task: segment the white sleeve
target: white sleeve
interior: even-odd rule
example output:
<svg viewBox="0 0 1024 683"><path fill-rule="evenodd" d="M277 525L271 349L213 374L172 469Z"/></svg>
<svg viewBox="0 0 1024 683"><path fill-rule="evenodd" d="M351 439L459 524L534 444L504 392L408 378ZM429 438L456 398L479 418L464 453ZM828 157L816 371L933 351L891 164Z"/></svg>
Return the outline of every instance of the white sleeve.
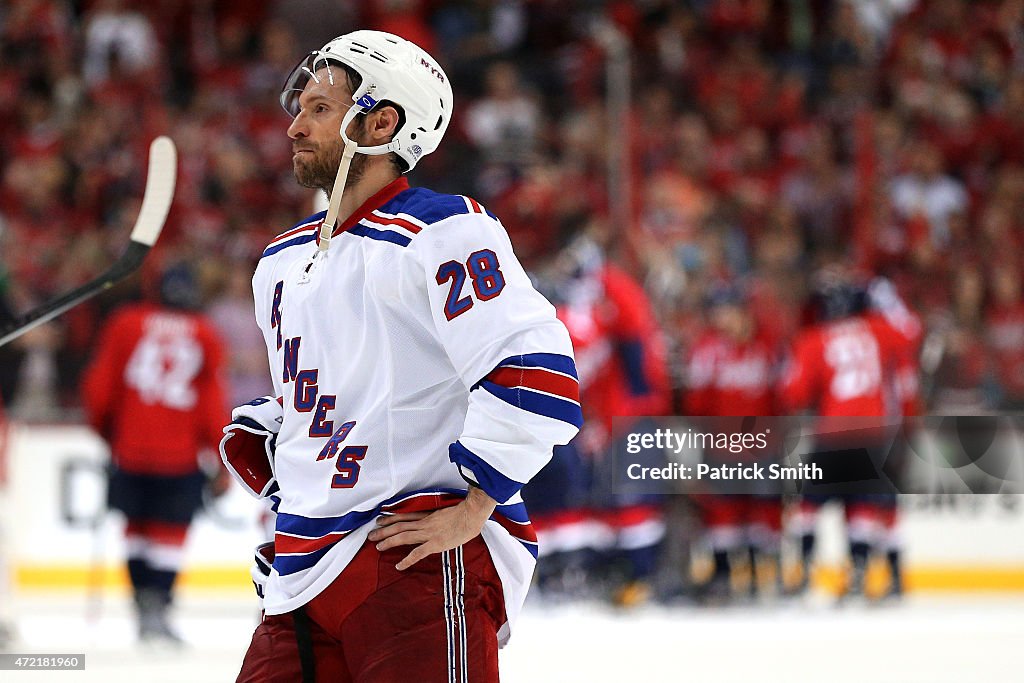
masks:
<svg viewBox="0 0 1024 683"><path fill-rule="evenodd" d="M262 334L265 342L271 377L273 384L274 396L281 397L284 393L280 373L273 370L279 366L275 351L281 339L281 328L274 319L275 304L279 304L281 293L278 289L278 285L273 280L273 269L264 259L258 263L252 280L256 323Z"/></svg>
<svg viewBox="0 0 1024 683"><path fill-rule="evenodd" d="M578 380L569 333L555 315L554 307L536 291L515 255L503 226L485 213L454 216L430 227L413 242L416 263L421 268L436 336L469 392L469 404L462 434L449 448L449 458L458 466L464 478L475 483L498 502L506 502L549 461L554 446L568 443L582 426Z"/></svg>

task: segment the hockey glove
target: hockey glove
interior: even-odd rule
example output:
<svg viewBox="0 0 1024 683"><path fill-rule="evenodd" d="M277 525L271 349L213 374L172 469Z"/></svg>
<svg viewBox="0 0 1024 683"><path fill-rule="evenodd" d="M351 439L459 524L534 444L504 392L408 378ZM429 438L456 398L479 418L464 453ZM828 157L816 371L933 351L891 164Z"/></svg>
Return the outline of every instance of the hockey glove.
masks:
<svg viewBox="0 0 1024 683"><path fill-rule="evenodd" d="M256 593L259 599L261 610L265 594L265 590L271 571L275 555L274 541L270 541L256 546L255 551L255 564L249 569Z"/></svg>
<svg viewBox="0 0 1024 683"><path fill-rule="evenodd" d="M232 410L232 422L224 428L224 435L219 447L222 461L230 474L248 491L256 498L264 498L276 492L279 488L274 475L274 456L277 435L283 420L282 404L272 396L258 398Z"/></svg>

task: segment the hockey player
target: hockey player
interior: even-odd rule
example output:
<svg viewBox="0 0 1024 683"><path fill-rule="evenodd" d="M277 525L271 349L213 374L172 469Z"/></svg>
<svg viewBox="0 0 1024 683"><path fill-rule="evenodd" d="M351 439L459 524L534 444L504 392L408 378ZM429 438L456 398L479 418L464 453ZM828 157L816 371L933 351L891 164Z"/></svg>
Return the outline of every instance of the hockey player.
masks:
<svg viewBox="0 0 1024 683"><path fill-rule="evenodd" d="M542 583L557 589L558 582L575 593L584 570L591 573L590 579L600 579L614 568L623 575L614 577L613 602L630 607L648 598L665 526L659 497L612 491L613 449L631 427L613 424L614 417L633 423L634 416L663 415L669 407L669 391L662 338L644 291L632 278L608 260L589 230L576 234L545 272L558 305L558 316L568 329L575 351L587 424L580 436L565 448L556 449L552 462L524 492L528 504L542 512L537 528L548 555L539 575ZM557 581L544 582L554 574ZM591 587L601 581L590 580Z"/></svg>
<svg viewBox="0 0 1024 683"><path fill-rule="evenodd" d="M776 390L779 361L778 344L758 328L745 294L738 285L713 288L707 302L711 329L698 340L689 359L687 390L684 402L684 413L693 416L768 416L777 414ZM714 560L713 574L707 589L707 597L715 601L730 593L731 560L742 548L747 553L751 575L751 594L757 593L757 560L761 558L773 565L777 581L781 579L779 552L782 512L782 499L778 495L752 494L700 495L698 499Z"/></svg>
<svg viewBox="0 0 1024 683"><path fill-rule="evenodd" d="M110 446L111 460L108 492L109 506L124 513L128 571L132 586L141 640L181 642L166 620L174 583L180 568L187 531L194 514L201 506L205 477L196 458L202 449L216 450L227 411L222 344L212 324L198 312L197 286L190 269L182 265L167 269L160 284L160 303L129 304L114 313L100 334L96 354L82 379L83 402L90 424Z"/></svg>
<svg viewBox="0 0 1024 683"><path fill-rule="evenodd" d="M790 411L813 410L820 417L818 445L839 451L852 447L880 453L881 443L874 443L872 428L863 429L855 442L843 442L842 432L853 423L843 419L855 417L900 417L898 383L905 374L916 331L912 324L897 324L893 315L884 315L869 308L867 293L850 274L839 268L827 268L818 274L812 301L816 323L802 331L795 341L782 388L783 403ZM892 494L840 494L845 509L852 573L846 592L853 597L863 594L868 559L882 532L884 519L883 508L891 506ZM816 512L825 499L805 495L794 518L799 537L804 587L808 579L815 538L814 532Z"/></svg>
<svg viewBox="0 0 1024 683"><path fill-rule="evenodd" d="M923 341L924 327L918 315L909 309L891 282L880 276L871 281L867 290L867 303L871 312L885 320L890 328L896 332L896 373L890 384L892 397L904 422L904 437L895 443L893 457L902 460L896 463L897 470L906 466L907 450L922 411L922 399L920 377L920 349ZM889 582L882 599L900 599L904 591L902 564L903 539L900 530L898 500L897 495L875 496L871 503L877 506L883 528L877 549L883 555L889 571Z"/></svg>
<svg viewBox="0 0 1024 683"><path fill-rule="evenodd" d="M327 191L339 221L335 227L324 212L308 217L273 240L264 252L253 279L257 320L265 336L276 394L236 409L221 446L225 464L255 495L271 497L277 512L274 557L264 591L264 614L242 664L238 681L435 681L497 681L497 648L506 641L531 577L538 548L518 490L550 459L553 445L568 443L582 423L571 344L551 305L532 288L499 221L472 198L410 187L403 175L437 147L452 117L452 91L446 75L434 59L411 42L383 32L358 31L336 38L301 61L289 78L280 98L292 120L293 169L300 185Z"/></svg>

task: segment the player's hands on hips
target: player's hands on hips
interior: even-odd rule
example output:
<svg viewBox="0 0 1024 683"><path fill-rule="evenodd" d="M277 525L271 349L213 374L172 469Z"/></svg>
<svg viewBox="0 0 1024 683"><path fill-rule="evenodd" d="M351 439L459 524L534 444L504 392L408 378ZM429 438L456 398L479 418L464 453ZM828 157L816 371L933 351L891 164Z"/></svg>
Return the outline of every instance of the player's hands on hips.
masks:
<svg viewBox="0 0 1024 683"><path fill-rule="evenodd" d="M431 512L407 513L377 518L377 528L370 532L368 538L381 551L404 545L417 546L395 566L400 571L410 567L427 556L455 548L471 540L480 534L484 524L493 512L497 502L480 489L473 487L469 491L466 499L457 505Z"/></svg>

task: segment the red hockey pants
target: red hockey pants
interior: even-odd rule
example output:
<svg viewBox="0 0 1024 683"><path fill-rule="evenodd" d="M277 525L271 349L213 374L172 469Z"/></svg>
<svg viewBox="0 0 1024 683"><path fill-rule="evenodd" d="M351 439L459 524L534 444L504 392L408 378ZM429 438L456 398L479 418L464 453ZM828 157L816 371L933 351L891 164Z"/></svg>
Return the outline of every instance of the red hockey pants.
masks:
<svg viewBox="0 0 1024 683"><path fill-rule="evenodd" d="M428 557L401 573L394 566L413 549L408 545L379 553L371 542L364 545L339 577L325 590L298 611L281 615L268 615L256 629L236 683L408 683L412 681L427 683L493 683L498 681L497 630L505 621L501 584L483 540L479 536L462 547Z"/></svg>

